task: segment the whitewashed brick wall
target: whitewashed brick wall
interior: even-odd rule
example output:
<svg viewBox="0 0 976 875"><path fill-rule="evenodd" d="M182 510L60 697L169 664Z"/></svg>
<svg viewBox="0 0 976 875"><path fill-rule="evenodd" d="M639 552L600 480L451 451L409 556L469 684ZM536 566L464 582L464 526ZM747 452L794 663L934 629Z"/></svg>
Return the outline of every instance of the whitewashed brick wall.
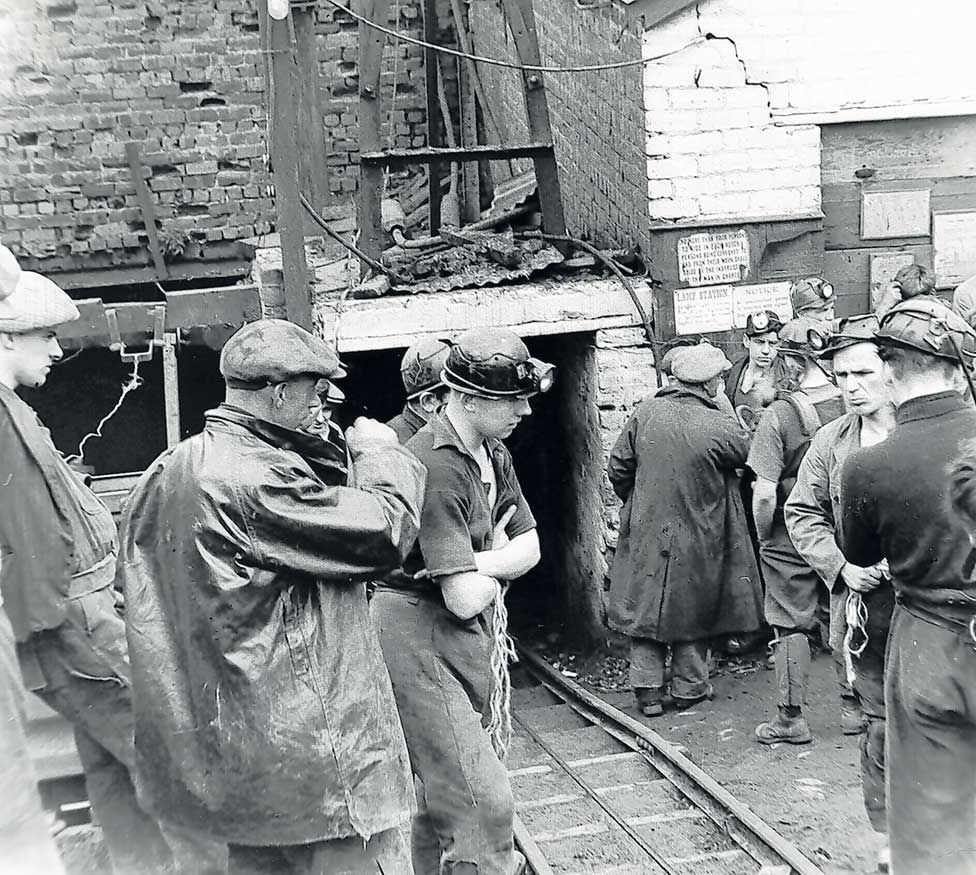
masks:
<svg viewBox="0 0 976 875"><path fill-rule="evenodd" d="M976 112L976 65L972 64L971 25L976 23L976 5L956 0L932 0L925 4L895 4L884 0L704 0L643 34L644 59L667 55L644 67L648 190L651 220L667 222L793 218L816 215L820 207L820 123Z"/></svg>

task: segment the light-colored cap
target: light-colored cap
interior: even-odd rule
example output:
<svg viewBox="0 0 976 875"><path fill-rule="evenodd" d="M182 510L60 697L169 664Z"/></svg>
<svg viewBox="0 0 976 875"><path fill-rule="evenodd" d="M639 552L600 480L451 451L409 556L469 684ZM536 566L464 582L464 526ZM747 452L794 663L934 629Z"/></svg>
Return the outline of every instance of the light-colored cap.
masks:
<svg viewBox="0 0 976 875"><path fill-rule="evenodd" d="M0 332L21 333L54 327L79 318L79 311L69 296L56 284L40 274L22 270L12 252L5 246L0 245Z"/></svg>
<svg viewBox="0 0 976 875"><path fill-rule="evenodd" d="M702 384L730 369L732 365L721 350L709 343L705 342L691 346L683 347L677 350L672 360L671 370L674 377L684 383Z"/></svg>

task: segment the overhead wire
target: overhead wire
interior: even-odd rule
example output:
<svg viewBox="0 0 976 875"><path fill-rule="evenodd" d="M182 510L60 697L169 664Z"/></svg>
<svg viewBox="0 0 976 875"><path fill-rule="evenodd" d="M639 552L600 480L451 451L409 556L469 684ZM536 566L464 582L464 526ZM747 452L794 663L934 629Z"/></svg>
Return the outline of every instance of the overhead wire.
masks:
<svg viewBox="0 0 976 875"><path fill-rule="evenodd" d="M598 72L640 66L660 60L681 52L690 47L707 41L708 37L702 35L674 49L649 57L624 61L583 65L561 66L521 64L450 48L425 41L384 26L358 13L336 0L326 0L330 5L361 23L377 31L399 40L431 50L480 63L521 71L553 74Z"/></svg>

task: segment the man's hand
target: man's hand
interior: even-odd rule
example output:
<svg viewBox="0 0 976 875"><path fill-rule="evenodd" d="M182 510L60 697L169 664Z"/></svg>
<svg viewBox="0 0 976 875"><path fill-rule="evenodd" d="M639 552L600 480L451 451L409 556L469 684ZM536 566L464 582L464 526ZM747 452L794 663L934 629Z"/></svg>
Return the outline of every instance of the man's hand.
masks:
<svg viewBox="0 0 976 875"><path fill-rule="evenodd" d="M350 452L355 453L371 445L398 445L398 439L393 429L375 420L364 417L358 417L345 433L346 441Z"/></svg>
<svg viewBox="0 0 976 875"><path fill-rule="evenodd" d="M491 548L493 550L501 549L507 545L510 540L507 535L506 530L507 526L517 509L515 505L513 505L507 509L493 529Z"/></svg>
<svg viewBox="0 0 976 875"><path fill-rule="evenodd" d="M869 568L864 568L847 562L841 570L840 576L843 582L850 590L861 593L867 593L878 587L883 577L881 570L876 566Z"/></svg>

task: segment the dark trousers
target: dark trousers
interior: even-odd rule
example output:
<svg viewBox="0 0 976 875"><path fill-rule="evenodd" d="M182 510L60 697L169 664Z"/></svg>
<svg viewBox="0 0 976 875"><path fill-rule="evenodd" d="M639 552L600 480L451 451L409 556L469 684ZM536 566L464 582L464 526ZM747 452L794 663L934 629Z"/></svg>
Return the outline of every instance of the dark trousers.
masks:
<svg viewBox="0 0 976 875"><path fill-rule="evenodd" d="M353 837L296 846L260 847L230 845L230 864L232 875L412 875L413 871L406 842L397 828L375 834L366 842L361 838Z"/></svg>
<svg viewBox="0 0 976 875"><path fill-rule="evenodd" d="M511 875L515 865L513 836L514 800L505 767L494 751L482 723L490 688L490 658L492 642L482 618L466 623L457 619L442 604L426 597L378 589L370 605L391 679L414 772L419 780L420 812L414 822L414 865L417 875Z"/></svg>
<svg viewBox="0 0 976 875"><path fill-rule="evenodd" d="M895 608L887 656L886 700L887 726L888 825L893 875L972 875L976 870L976 646L963 631L953 631L914 615L901 605Z"/></svg>
<svg viewBox="0 0 976 875"><path fill-rule="evenodd" d="M708 688L708 675L707 662L708 640L686 642L662 643L644 638L630 638L630 676L633 689L645 689L650 691L646 696L646 701L660 701L663 695L666 656L670 646L672 653L672 668L671 691L672 697L678 699L696 699L706 695Z"/></svg>
<svg viewBox="0 0 976 875"><path fill-rule="evenodd" d="M168 872L193 873L225 873L227 856L226 845L164 827L138 804L131 772L134 764L134 727L124 625L116 613L112 593L104 589L71 598L67 620L59 628L34 635L21 649L21 659L30 662L29 676L39 676L44 685L34 692L72 724L93 810L103 829L104 838L116 875Z"/></svg>

